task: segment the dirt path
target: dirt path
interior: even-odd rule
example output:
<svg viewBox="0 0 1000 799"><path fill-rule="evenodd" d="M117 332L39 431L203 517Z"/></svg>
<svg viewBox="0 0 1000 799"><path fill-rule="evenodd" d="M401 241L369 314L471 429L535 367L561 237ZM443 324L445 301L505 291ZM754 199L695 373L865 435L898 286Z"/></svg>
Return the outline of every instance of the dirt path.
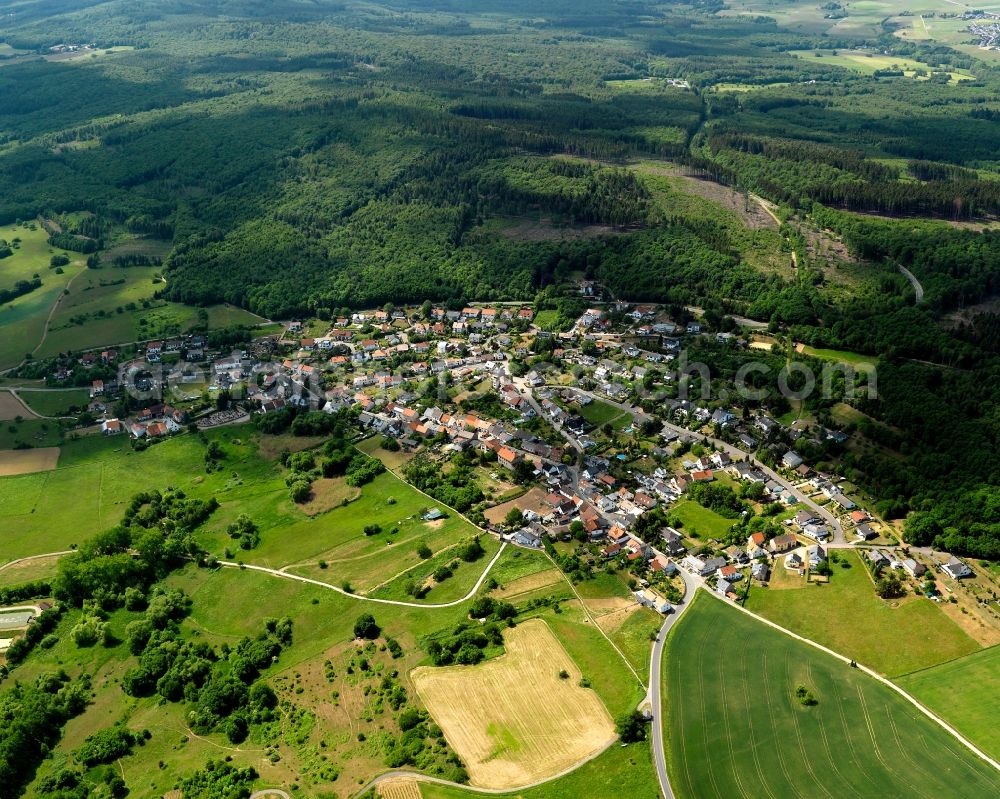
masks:
<svg viewBox="0 0 1000 799"><path fill-rule="evenodd" d="M86 267L72 277L64 286L52 306L46 319L41 339L31 353L34 356L44 344L48 334L51 321L60 306L63 299L66 296L75 280L86 271Z"/></svg>
<svg viewBox="0 0 1000 799"><path fill-rule="evenodd" d="M774 212L774 204L755 194L749 192L749 197L771 218L778 227L780 227L782 223L778 216Z"/></svg>
<svg viewBox="0 0 1000 799"><path fill-rule="evenodd" d="M261 572L282 578L289 579L334 591L340 594L357 600L401 607L409 607L430 609L454 607L471 599L479 590L492 569L508 546L508 542L502 542L499 549L478 579L476 583L465 596L447 603L430 604L371 597L353 593L342 588L322 581L266 567L227 561L218 561L220 566Z"/></svg>

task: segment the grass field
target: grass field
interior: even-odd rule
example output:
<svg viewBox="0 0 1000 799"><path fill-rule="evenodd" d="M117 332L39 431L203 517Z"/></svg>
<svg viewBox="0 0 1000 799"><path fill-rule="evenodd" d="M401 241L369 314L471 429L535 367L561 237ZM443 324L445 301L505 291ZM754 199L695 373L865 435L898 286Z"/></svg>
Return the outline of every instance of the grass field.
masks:
<svg viewBox="0 0 1000 799"><path fill-rule="evenodd" d="M624 748L612 747L598 757L563 777L534 788L515 793L493 794L498 799L660 799L661 795L656 779L649 744L637 743ZM423 799L466 799L482 795L457 788L426 784L421 784L420 789Z"/></svg>
<svg viewBox="0 0 1000 799"><path fill-rule="evenodd" d="M694 501L688 500L683 500L670 509L670 514L678 518L682 524L681 530L685 536L692 537L692 533L697 533L697 537L704 540L720 537L728 533L735 520L726 518Z"/></svg>
<svg viewBox="0 0 1000 799"><path fill-rule="evenodd" d="M790 51L790 54L803 58L814 59L823 63L844 67L865 74L872 74L879 70L902 70L907 77L916 77L920 71L927 75L935 68L928 64L899 56L878 54L871 51L855 50L805 50L803 51ZM951 83L976 79L974 75L964 69L957 71L949 71Z"/></svg>
<svg viewBox="0 0 1000 799"><path fill-rule="evenodd" d="M85 270L85 259L78 254L52 248L47 243L48 234L41 225L33 222L25 225L12 225L0 227L0 238L10 242L19 237L20 245L10 257L0 260L0 286L10 288L19 280L30 280L36 273L42 280L42 286L0 307L0 368L15 366L36 347L42 335L49 310L67 284ZM49 268L52 255L66 255L71 261L60 274Z"/></svg>
<svg viewBox="0 0 1000 799"><path fill-rule="evenodd" d="M71 409L85 410L90 400L89 389L71 389L55 391L21 392L18 396L32 411L41 416L55 417L71 415Z"/></svg>
<svg viewBox="0 0 1000 799"><path fill-rule="evenodd" d="M82 308L91 310L65 310L63 302L53 318L48 335L36 354L40 357L52 356L61 352L121 344L135 341L181 334L200 323L198 309L158 300L152 301L148 309L138 305L136 310L128 310L124 304L134 301L130 297L153 292L158 287L136 275L141 272L151 272L150 268L133 267L124 270L129 276L128 283L118 286L94 284L95 293L80 300ZM207 309L207 325L211 329L239 324L254 325L261 321L257 316L232 306L214 306ZM89 271L73 284L72 290L75 296L78 283L104 271Z"/></svg>
<svg viewBox="0 0 1000 799"><path fill-rule="evenodd" d="M419 694L455 751L464 759L473 785L494 788L509 788L554 775L605 746L616 737L609 713L595 693L579 685L582 673L542 620L530 620L505 633L506 655L473 667L420 668L411 675ZM560 678L560 671L565 671L569 678Z"/></svg>
<svg viewBox="0 0 1000 799"><path fill-rule="evenodd" d="M17 281L39 275L44 283L41 287L0 307L0 368L16 366L30 351L44 358L60 353L182 333L202 321L198 309L151 299L162 283L154 284L153 277L162 271L159 267L104 267L92 270L85 268L85 256L49 247L48 235L40 224L30 223L26 225L0 227L0 238L9 241L19 238L20 244L13 255L0 261L0 287L12 286ZM233 306L216 306L207 309L207 323L210 328L259 323L261 318ZM72 259L60 275L50 268L50 258L58 253ZM59 304L54 311L46 334L46 321L58 298Z"/></svg>
<svg viewBox="0 0 1000 799"><path fill-rule="evenodd" d="M1000 776L892 691L844 663L761 624L715 598L699 595L669 637L664 669L669 769L675 793L682 799L706 797L928 797L981 797L1000 793ZM819 704L804 707L795 696L800 685L813 695Z"/></svg>
<svg viewBox="0 0 1000 799"><path fill-rule="evenodd" d="M11 586L39 580L46 580L55 576L59 557L52 557L27 560L0 568L0 586Z"/></svg>
<svg viewBox="0 0 1000 799"><path fill-rule="evenodd" d="M0 537L0 560L67 549L119 521L130 498L136 491L173 486L183 488L193 496L217 496L221 503L249 486L237 484L244 480L258 487L273 475L278 480L273 466L259 456L249 428L232 427L210 432L208 437L218 441L225 447L227 472L204 473L204 446L194 436L182 436L163 441L143 452L134 452L125 437L109 438L93 436L63 442L58 467L50 472L0 478L0 527L18 530L19 535ZM58 426L45 420L21 423L17 436L30 438L25 429L45 427L58 441ZM7 441L6 425L0 429L0 447ZM73 497L73 502L52 501L56 498Z"/></svg>
<svg viewBox="0 0 1000 799"><path fill-rule="evenodd" d="M1000 672L1000 646L995 646L937 666L900 677L894 681L939 715L992 757L1000 759L1000 730L996 722L1000 709L1000 691L996 690L997 676Z"/></svg>
<svg viewBox="0 0 1000 799"><path fill-rule="evenodd" d="M809 356L836 363L849 365L859 372L866 372L875 369L875 360L872 356L841 350L817 348L801 344L796 346L796 351Z"/></svg>
<svg viewBox="0 0 1000 799"><path fill-rule="evenodd" d="M613 424L620 419L620 426L625 427L631 420L631 416L611 405L595 398L591 403L579 407L579 414L588 422L598 428L609 422Z"/></svg>
<svg viewBox="0 0 1000 799"><path fill-rule="evenodd" d="M821 643L886 675L903 674L977 651L979 645L941 611L937 604L912 594L897 600L884 601L876 596L871 581L856 552L844 552L841 556L853 566L849 570L835 564L831 581L825 585L812 584L786 590L773 590L754 586L746 604L747 608L799 634Z"/></svg>

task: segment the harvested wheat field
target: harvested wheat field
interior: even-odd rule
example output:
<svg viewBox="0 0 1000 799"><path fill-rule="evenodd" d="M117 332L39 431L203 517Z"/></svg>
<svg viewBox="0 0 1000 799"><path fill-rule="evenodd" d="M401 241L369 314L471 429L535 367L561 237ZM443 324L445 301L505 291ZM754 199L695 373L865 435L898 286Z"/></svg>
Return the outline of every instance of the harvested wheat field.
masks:
<svg viewBox="0 0 1000 799"><path fill-rule="evenodd" d="M387 780L379 784L377 788L377 795L383 799L421 799L421 792L416 780L402 778L404 779Z"/></svg>
<svg viewBox="0 0 1000 799"><path fill-rule="evenodd" d="M600 750L616 738L613 722L602 702L592 690L580 687L581 672L544 622L536 618L505 632L506 655L476 666L424 667L414 670L412 677L416 690L451 746L465 762L473 786L501 789L516 788L559 773ZM568 672L568 679L559 678L560 670Z"/></svg>
<svg viewBox="0 0 1000 799"><path fill-rule="evenodd" d="M0 477L33 473L55 470L61 450L57 447L49 447L23 450L0 450Z"/></svg>
<svg viewBox="0 0 1000 799"><path fill-rule="evenodd" d="M0 421L7 421L14 420L18 418L33 419L38 418L37 414L25 405L20 398L16 396L10 391L0 391Z"/></svg>

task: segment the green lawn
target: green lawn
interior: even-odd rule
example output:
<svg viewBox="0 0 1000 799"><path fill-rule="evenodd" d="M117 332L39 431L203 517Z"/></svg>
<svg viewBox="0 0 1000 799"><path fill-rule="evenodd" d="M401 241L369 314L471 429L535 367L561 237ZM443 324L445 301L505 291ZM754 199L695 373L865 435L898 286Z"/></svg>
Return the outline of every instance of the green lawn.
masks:
<svg viewBox="0 0 1000 799"><path fill-rule="evenodd" d="M997 677L1000 673L1000 646L995 646L952 661L898 678L896 682L994 758L1000 758L1000 728L996 723L1000 710L1000 691L996 690Z"/></svg>
<svg viewBox="0 0 1000 799"><path fill-rule="evenodd" d="M728 519L692 500L682 500L670 509L670 514L678 518L682 524L682 531L686 536L691 537L692 533L697 533L699 538L703 540L720 537L727 534L734 523L735 519Z"/></svg>
<svg viewBox="0 0 1000 799"><path fill-rule="evenodd" d="M717 599L700 594L670 635L664 669L669 769L674 790L680 799L707 797L918 797L955 799L999 795L1000 775L965 750L957 741L888 688L830 656L767 627ZM819 701L815 706L803 706L795 695L801 685Z"/></svg>
<svg viewBox="0 0 1000 799"><path fill-rule="evenodd" d="M580 406L579 411L580 415L590 423L598 428L609 422L613 422L624 416L626 417L623 424L620 426L625 427L632 418L616 407L602 401L596 399L586 405Z"/></svg>
<svg viewBox="0 0 1000 799"><path fill-rule="evenodd" d="M614 746L592 761L561 778L531 789L514 793L492 794L500 799L659 799L660 795L648 743L637 743L624 748ZM424 784L419 787L423 799L467 799L481 794L452 787Z"/></svg>
<svg viewBox="0 0 1000 799"><path fill-rule="evenodd" d="M877 597L868 574L856 552L846 552L841 555L853 566L849 570L834 564L834 573L828 585L808 584L799 588L777 590L753 586L746 607L801 635L810 638L887 675L903 674L977 651L980 646L941 611L935 603L912 594L899 600L885 601Z"/></svg>

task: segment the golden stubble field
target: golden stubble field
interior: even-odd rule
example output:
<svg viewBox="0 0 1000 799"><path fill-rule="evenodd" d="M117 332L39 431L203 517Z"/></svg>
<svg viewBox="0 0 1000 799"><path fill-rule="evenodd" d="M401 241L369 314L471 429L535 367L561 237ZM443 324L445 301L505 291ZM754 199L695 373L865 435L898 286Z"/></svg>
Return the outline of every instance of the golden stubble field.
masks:
<svg viewBox="0 0 1000 799"><path fill-rule="evenodd" d="M0 450L0 477L34 473L55 470L61 450L57 447L48 447L23 450Z"/></svg>
<svg viewBox="0 0 1000 799"><path fill-rule="evenodd" d="M500 789L515 788L558 774L607 746L616 737L613 720L596 693L579 685L582 674L577 666L544 622L535 618L505 632L506 655L476 666L420 667L411 674L419 695L452 747L465 762L473 786ZM568 672L568 678L560 678L560 671Z"/></svg>
<svg viewBox="0 0 1000 799"><path fill-rule="evenodd" d="M421 799L421 792L417 782L411 779L397 779L393 780L388 780L379 784L377 789L377 793L380 799Z"/></svg>

